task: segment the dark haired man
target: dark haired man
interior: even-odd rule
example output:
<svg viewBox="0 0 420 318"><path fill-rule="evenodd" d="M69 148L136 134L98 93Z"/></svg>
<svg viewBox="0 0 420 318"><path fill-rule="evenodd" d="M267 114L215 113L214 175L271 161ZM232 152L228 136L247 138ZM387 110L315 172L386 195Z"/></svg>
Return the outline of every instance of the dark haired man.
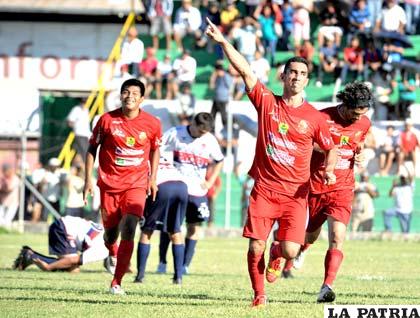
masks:
<svg viewBox="0 0 420 318"><path fill-rule="evenodd" d="M162 141L162 146L166 151L173 151L173 164L182 175L188 188L188 202L186 214L187 232L185 240L184 269L184 274L188 274L188 268L192 260L199 235L200 227L202 222L207 221L210 215L208 205L207 192L212 186L216 180L222 168L224 158L216 137L209 132L213 130L214 121L210 113L202 112L195 115L190 125L186 126L182 125L174 127L165 132ZM166 261L165 257L168 249L169 239L165 232L161 237L161 242L159 246L160 252L160 260L158 272L162 273L166 272ZM211 175L206 179L206 174L207 168L210 164L214 165Z"/></svg>
<svg viewBox="0 0 420 318"><path fill-rule="evenodd" d="M280 274L280 260L285 259L293 259L298 253L301 245L304 241L307 212L307 196L309 188L309 178L310 170L309 161L315 141L327 154L327 167L324 172L325 182L332 185L335 181L334 170L336 155L336 151L325 121L317 110L304 100L303 91L309 80L307 60L299 57L289 59L281 76L284 87L283 96L276 95L260 82L252 71L248 62L224 37L216 25L208 21L207 35L220 45L232 65L241 76L244 81L248 95L258 114L258 131L255 158L249 174L256 181L251 194L246 225L242 236L249 238L248 261L248 269L254 293L253 307L264 306L267 302L264 287L264 273L265 267L264 254L267 239L274 223L280 222L276 243L270 248L270 258L265 276L269 282L274 282Z"/></svg>
<svg viewBox="0 0 420 318"><path fill-rule="evenodd" d="M295 268L301 268L306 249L317 240L324 222L328 220L328 227L329 247L324 260L325 272L324 281L318 296L317 302L333 302L336 296L331 287L343 259L343 244L351 214L355 183L354 174L354 164L362 164L364 159L361 151L367 133L371 125L370 121L365 115L373 101L371 92L367 86L359 81L346 85L344 89L337 94L337 99L342 101L340 105L320 110L329 127L331 135L338 150L339 157L334 172L336 176L336 183L332 186L326 186L323 182L325 153L317 147L314 148L311 161L311 187L308 199L309 209L309 221L306 231L305 243L295 261Z"/></svg>
<svg viewBox="0 0 420 318"><path fill-rule="evenodd" d="M110 290L111 294L124 294L121 284L122 279L128 268L133 249L136 226L143 213L147 193L155 198L157 193L156 176L160 154L159 147L161 136L161 125L158 119L140 109L140 104L144 101L145 85L136 79L129 79L122 84L120 95L121 107L101 116L89 141L90 144L86 156L86 160L84 196L85 202L88 194L92 195L93 191L92 178L92 172L98 146L100 146L99 156L98 185L100 189L102 221L105 229L104 240L111 256L116 257L117 262ZM116 243L121 230L121 239L119 247Z"/></svg>

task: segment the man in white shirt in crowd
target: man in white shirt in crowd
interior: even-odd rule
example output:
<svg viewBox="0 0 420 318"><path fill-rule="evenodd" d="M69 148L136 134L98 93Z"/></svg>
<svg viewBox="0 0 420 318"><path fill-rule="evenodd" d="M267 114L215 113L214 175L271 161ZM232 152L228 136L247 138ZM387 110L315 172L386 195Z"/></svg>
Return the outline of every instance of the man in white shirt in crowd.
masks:
<svg viewBox="0 0 420 318"><path fill-rule="evenodd" d="M400 224L402 233L408 233L410 229L410 226L413 209L414 183L413 176L409 174L404 175L400 175L399 180L394 180L391 188L389 194L389 196L394 198L394 207L384 211L384 216L385 232L392 232L392 221L393 217L398 217Z"/></svg>
<svg viewBox="0 0 420 318"><path fill-rule="evenodd" d="M73 107L68 116L67 117L67 122L68 126L72 128L75 135L74 143L73 146L76 151L76 162L80 164L84 162L84 157L88 148L88 141L90 137L91 133L89 114L89 109L85 105L85 99L81 99L81 103Z"/></svg>

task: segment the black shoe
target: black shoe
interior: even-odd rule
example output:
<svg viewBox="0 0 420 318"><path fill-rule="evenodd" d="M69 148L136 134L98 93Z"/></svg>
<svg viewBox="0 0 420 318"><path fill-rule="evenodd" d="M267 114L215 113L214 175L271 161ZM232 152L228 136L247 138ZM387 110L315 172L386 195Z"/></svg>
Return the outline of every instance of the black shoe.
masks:
<svg viewBox="0 0 420 318"><path fill-rule="evenodd" d="M142 277L136 276L135 281L134 279L134 283L140 283L138 284L144 283L144 277Z"/></svg>
<svg viewBox="0 0 420 318"><path fill-rule="evenodd" d="M291 271L292 270L283 270L281 276L282 278L287 279L293 279L294 277L294 276Z"/></svg>
<svg viewBox="0 0 420 318"><path fill-rule="evenodd" d="M17 258L14 261L12 268L15 270L21 270L22 266L23 257L22 255L22 251L18 254Z"/></svg>
<svg viewBox="0 0 420 318"><path fill-rule="evenodd" d="M317 301L319 303L333 302L335 300L336 296L334 292L331 287L327 285L323 285L319 293Z"/></svg>
<svg viewBox="0 0 420 318"><path fill-rule="evenodd" d="M175 279L174 277L173 282L173 284L177 285L181 285L182 283L182 279L181 278L177 278Z"/></svg>

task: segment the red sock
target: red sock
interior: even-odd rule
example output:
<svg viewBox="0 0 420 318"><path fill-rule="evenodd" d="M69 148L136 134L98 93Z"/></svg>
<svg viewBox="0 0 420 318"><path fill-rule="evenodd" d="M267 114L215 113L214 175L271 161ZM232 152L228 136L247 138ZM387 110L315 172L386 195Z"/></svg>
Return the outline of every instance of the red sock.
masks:
<svg viewBox="0 0 420 318"><path fill-rule="evenodd" d="M248 266L248 270L251 281L252 287L254 291L254 296L256 297L260 295L265 295L264 284L264 278L265 264L264 253L259 254L257 255L249 251L248 252L247 258Z"/></svg>
<svg viewBox="0 0 420 318"><path fill-rule="evenodd" d="M121 241L118 249L117 260L117 264L113 280L112 281L111 286L117 285L121 285L121 281L129 266L133 250L134 245L134 241L122 240Z"/></svg>
<svg viewBox="0 0 420 318"><path fill-rule="evenodd" d="M312 244L308 243L304 243L306 244L302 245L300 250L302 251L306 251Z"/></svg>
<svg viewBox="0 0 420 318"><path fill-rule="evenodd" d="M286 260L283 270L283 271L287 271L291 270L291 269L293 266L293 259L288 259L290 260Z"/></svg>
<svg viewBox="0 0 420 318"><path fill-rule="evenodd" d="M331 287L335 279L340 266L343 259L343 254L340 250L333 248L334 249L329 249L326 254L324 262L325 273L324 278L324 284L330 285Z"/></svg>
<svg viewBox="0 0 420 318"><path fill-rule="evenodd" d="M105 245L109 251L109 255L112 256L117 256L118 250L118 244L115 242L111 244L112 243L109 243L105 242Z"/></svg>
<svg viewBox="0 0 420 318"><path fill-rule="evenodd" d="M282 256L282 250L280 242L279 244L275 245L273 249L269 251L271 252L269 253L272 253L273 257L276 258L281 258Z"/></svg>

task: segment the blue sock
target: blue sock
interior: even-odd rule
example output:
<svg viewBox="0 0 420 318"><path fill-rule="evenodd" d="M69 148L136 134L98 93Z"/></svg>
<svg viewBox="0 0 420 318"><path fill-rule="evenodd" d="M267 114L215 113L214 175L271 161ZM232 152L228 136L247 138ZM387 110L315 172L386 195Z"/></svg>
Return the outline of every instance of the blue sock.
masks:
<svg viewBox="0 0 420 318"><path fill-rule="evenodd" d="M167 262L166 257L169 246L170 241L169 234L166 232L161 231L160 234L159 253L159 262L162 263L166 264Z"/></svg>
<svg viewBox="0 0 420 318"><path fill-rule="evenodd" d="M183 244L173 244L172 247L172 251L174 263L174 279L180 279L182 278L183 268L184 257L185 249L185 245Z"/></svg>
<svg viewBox="0 0 420 318"><path fill-rule="evenodd" d="M145 274L145 270L147 261L150 251L150 244L144 244L139 242L138 244L137 253L137 268L138 272L137 274L137 278L144 278Z"/></svg>
<svg viewBox="0 0 420 318"><path fill-rule="evenodd" d="M32 256L31 254L31 259L39 259L43 261L48 264L51 264L57 261L58 259L54 257L52 257L46 256L37 252L32 250L33 252Z"/></svg>
<svg viewBox="0 0 420 318"><path fill-rule="evenodd" d="M189 266L191 262L195 252L195 248L197 243L197 240L194 240L186 238L185 241L185 246L184 263L183 265L187 267Z"/></svg>

